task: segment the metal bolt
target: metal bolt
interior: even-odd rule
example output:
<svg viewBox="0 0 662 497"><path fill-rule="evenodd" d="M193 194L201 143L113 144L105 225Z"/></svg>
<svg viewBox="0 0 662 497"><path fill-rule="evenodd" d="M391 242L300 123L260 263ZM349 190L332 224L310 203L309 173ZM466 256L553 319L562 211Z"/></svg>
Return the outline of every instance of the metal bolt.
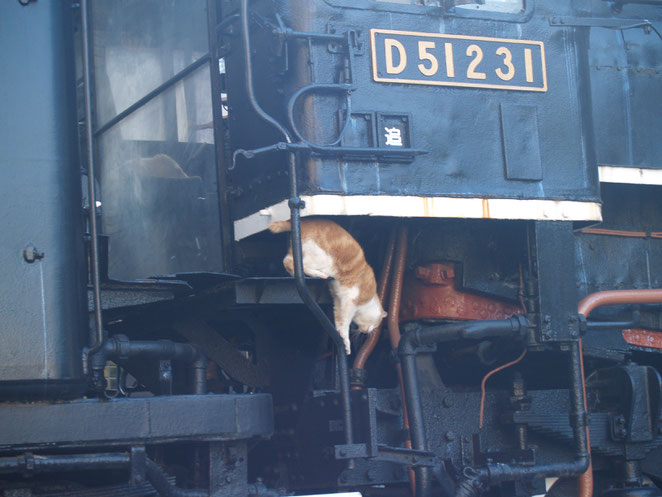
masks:
<svg viewBox="0 0 662 497"><path fill-rule="evenodd" d="M232 481L232 477L228 475L225 479L226 483L231 483Z"/></svg>
<svg viewBox="0 0 662 497"><path fill-rule="evenodd" d="M447 441L451 441L455 440L456 436L453 431L449 431L451 430L447 431L446 430L445 437Z"/></svg>
<svg viewBox="0 0 662 497"><path fill-rule="evenodd" d="M443 399L443 403L444 407L449 408L453 406L453 399L451 396L447 396Z"/></svg>
<svg viewBox="0 0 662 497"><path fill-rule="evenodd" d="M346 450L341 450L340 449L339 454L341 457L345 457L347 454Z"/></svg>

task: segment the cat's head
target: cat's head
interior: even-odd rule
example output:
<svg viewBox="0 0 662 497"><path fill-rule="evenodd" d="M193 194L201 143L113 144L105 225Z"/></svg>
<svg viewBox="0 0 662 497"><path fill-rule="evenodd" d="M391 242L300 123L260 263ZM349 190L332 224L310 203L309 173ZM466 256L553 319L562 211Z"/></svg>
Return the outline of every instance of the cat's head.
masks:
<svg viewBox="0 0 662 497"><path fill-rule="evenodd" d="M367 303L361 306L359 306L355 315L353 321L357 326L359 331L363 333L369 333L376 329L381 323L384 318L388 316L382 307L379 300L376 296Z"/></svg>

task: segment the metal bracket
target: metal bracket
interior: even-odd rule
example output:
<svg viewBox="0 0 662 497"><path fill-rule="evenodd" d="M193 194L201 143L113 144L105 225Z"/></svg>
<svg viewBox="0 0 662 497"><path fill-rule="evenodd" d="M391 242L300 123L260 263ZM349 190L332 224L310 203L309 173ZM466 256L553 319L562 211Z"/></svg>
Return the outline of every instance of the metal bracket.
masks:
<svg viewBox="0 0 662 497"><path fill-rule="evenodd" d="M378 454L375 458L378 460L403 464L413 467L435 467L438 463L436 456L433 452L393 447L382 445L378 445Z"/></svg>
<svg viewBox="0 0 662 497"><path fill-rule="evenodd" d="M409 148L387 148L365 147L321 146L310 146L305 144L280 142L275 144L268 146L250 150L238 149L233 153L233 162L230 170L235 168L238 155L251 159L260 154L282 151L303 152L307 152L322 156L344 157L353 158L361 160L377 160L381 159L395 161L409 162L413 161L416 156L429 153L425 150Z"/></svg>
<svg viewBox="0 0 662 497"><path fill-rule="evenodd" d="M353 444L349 445L335 445L335 458L338 460L342 459L363 458L369 458L373 460L396 463L412 467L435 467L438 463L436 455L432 452L387 446L385 445L378 445L377 455L370 457L366 444Z"/></svg>
<svg viewBox="0 0 662 497"><path fill-rule="evenodd" d="M604 18L581 17L563 16L553 16L549 18L549 26L558 27L599 27L603 28L621 30L637 28L643 28L647 34L652 30L659 34L657 30L650 21L643 19Z"/></svg>
<svg viewBox="0 0 662 497"><path fill-rule="evenodd" d="M145 471L146 473L146 455L145 446L131 446L130 461L130 481L131 485L138 485L143 484L146 480Z"/></svg>

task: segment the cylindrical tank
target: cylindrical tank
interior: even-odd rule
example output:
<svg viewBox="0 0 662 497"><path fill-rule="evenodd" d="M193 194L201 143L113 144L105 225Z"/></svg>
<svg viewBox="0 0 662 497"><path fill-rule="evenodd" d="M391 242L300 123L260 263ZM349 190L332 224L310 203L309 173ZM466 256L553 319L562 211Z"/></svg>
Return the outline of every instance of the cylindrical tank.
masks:
<svg viewBox="0 0 662 497"><path fill-rule="evenodd" d="M75 397L81 393L84 383L81 354L86 323L85 265L80 170L77 147L74 54L71 2L61 1L22 2L10 0L0 2L0 196L2 203L0 219L0 399Z"/></svg>

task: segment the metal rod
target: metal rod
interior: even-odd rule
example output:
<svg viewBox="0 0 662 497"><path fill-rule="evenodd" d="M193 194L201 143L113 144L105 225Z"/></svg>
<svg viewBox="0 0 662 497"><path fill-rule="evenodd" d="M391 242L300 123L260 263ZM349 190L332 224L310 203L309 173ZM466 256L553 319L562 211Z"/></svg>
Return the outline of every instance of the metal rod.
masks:
<svg viewBox="0 0 662 497"><path fill-rule="evenodd" d="M0 458L0 473L7 474L21 472L35 473L50 472L92 470L109 470L128 467L130 463L130 455L123 453L110 453L88 454L66 455L50 455L44 456L28 453L18 456Z"/></svg>
<svg viewBox="0 0 662 497"><path fill-rule="evenodd" d="M90 271L92 277L96 342L89 348L84 356L83 367L87 372L87 357L101 348L105 339L103 327L102 310L100 287L99 262L98 229L96 215L95 169L94 138L92 116L91 72L92 56L90 49L90 44L88 0L81 0L81 9L82 40L85 105L86 137L87 141L89 217L91 237Z"/></svg>
<svg viewBox="0 0 662 497"><path fill-rule="evenodd" d="M212 59L208 53L202 56L194 62L151 91L124 110L108 121L102 126L94 132L94 136L99 136L113 126L153 99L203 65Z"/></svg>
<svg viewBox="0 0 662 497"><path fill-rule="evenodd" d="M345 36L341 34L319 33L294 31L288 28L283 29L279 29L277 32L282 34L285 39L295 39L293 38L316 40L316 41L333 42L343 43L345 40Z"/></svg>
<svg viewBox="0 0 662 497"><path fill-rule="evenodd" d="M304 203L298 198L297 171L297 159L294 150L288 150L288 156L290 179L290 197L289 204L291 216L293 260L294 264L296 285L299 294L303 301L335 344L340 382L345 438L347 444L353 444L353 432L351 410L349 376L343 341L335 327L317 303L305 283L302 257L300 211ZM283 137L287 144L292 144L292 139L287 129L262 109L255 96L253 82L248 5L248 0L241 0L241 21L245 68L246 89L249 101L254 110L260 118L276 129ZM354 462L350 459L347 467L354 467Z"/></svg>
<svg viewBox="0 0 662 497"><path fill-rule="evenodd" d="M588 330L598 330L621 329L625 329L634 327L638 325L638 320L633 320L629 321L588 321L586 324Z"/></svg>
<svg viewBox="0 0 662 497"><path fill-rule="evenodd" d="M220 7L215 0L207 0L208 20L208 30L209 50L211 59L210 68L210 97L212 110L213 132L214 145L216 156L215 164L221 164L221 167L216 167L216 179L218 187L218 193L219 215L218 224L220 228L222 249L222 270L226 271L232 260L233 245L232 226L228 197L228 177L226 169L232 169L225 163L229 157L228 150L230 149L225 131L225 123L223 117L223 103L219 97L223 92L222 77L218 63L220 51L219 44L219 38L220 30L224 29L221 25L227 26L230 22L239 21L240 17L238 14L233 14L217 25L217 20L220 13Z"/></svg>
<svg viewBox="0 0 662 497"><path fill-rule="evenodd" d="M275 119L266 112L261 106L257 100L254 91L252 64L252 55L250 49L250 23L248 9L248 0L241 0L241 23L242 29L243 51L245 66L246 89L249 102L254 110L260 118L269 124L279 132L287 143L292 143L291 137L288 131Z"/></svg>

